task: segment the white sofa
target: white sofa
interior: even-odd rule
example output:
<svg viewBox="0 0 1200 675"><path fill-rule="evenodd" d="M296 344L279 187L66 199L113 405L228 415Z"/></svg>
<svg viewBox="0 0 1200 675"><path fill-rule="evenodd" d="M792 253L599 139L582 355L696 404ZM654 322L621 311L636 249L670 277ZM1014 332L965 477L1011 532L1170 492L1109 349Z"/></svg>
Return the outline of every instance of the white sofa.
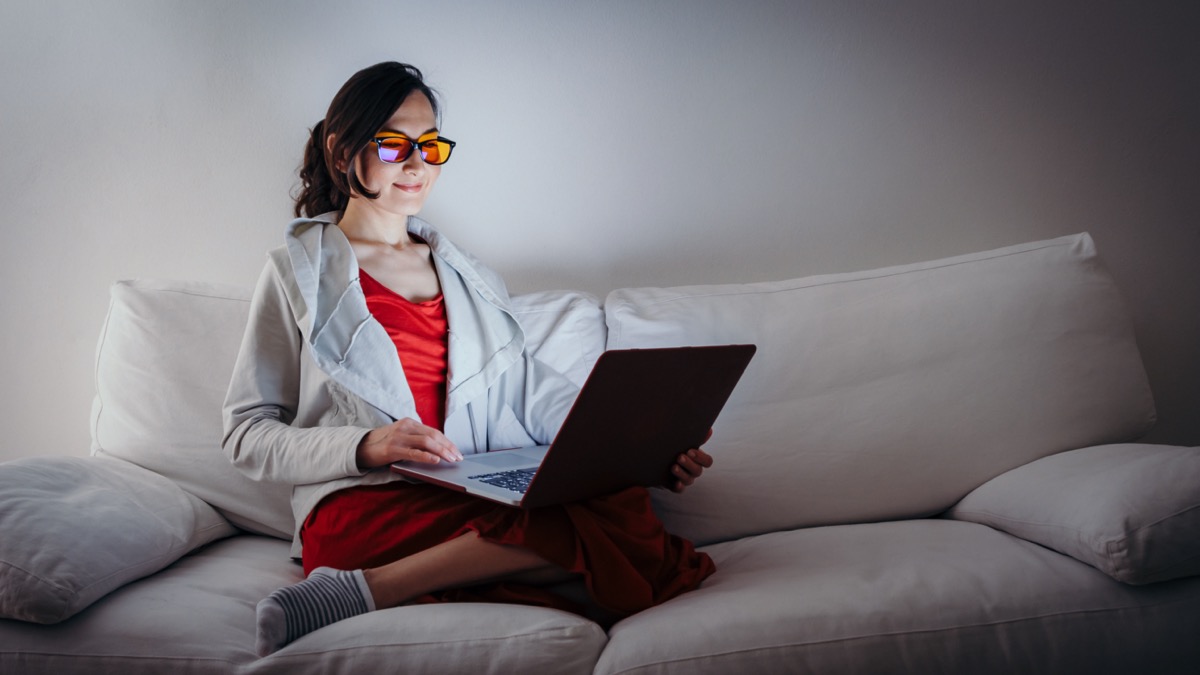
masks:
<svg viewBox="0 0 1200 675"><path fill-rule="evenodd" d="M616 290L601 305L584 293L542 292L514 298L535 348L554 340L573 345L574 361L557 365L579 381L602 349L750 341L760 349L706 445L718 463L688 493L657 493L656 508L671 530L694 540L715 559L719 571L697 590L603 630L585 618L542 608L478 604L407 606L364 615L321 629L262 660L254 655L254 605L269 592L302 576L287 554L292 523L285 486L254 484L232 469L220 451L220 406L248 308L248 290L190 282L117 282L97 353L92 457L35 456L0 466L0 673L767 673L1200 673L1200 449L1135 444L1155 420L1153 401L1126 310L1086 234L937 261L865 272L753 284Z"/></svg>

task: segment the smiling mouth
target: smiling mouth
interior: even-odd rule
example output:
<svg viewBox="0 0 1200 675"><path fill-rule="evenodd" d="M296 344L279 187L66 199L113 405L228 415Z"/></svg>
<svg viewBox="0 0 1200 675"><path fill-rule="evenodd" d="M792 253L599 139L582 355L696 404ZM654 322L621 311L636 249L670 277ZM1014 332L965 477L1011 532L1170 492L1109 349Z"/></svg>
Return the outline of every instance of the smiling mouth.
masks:
<svg viewBox="0 0 1200 675"><path fill-rule="evenodd" d="M404 192L413 193L417 193L421 191L423 187L423 185L419 183L417 184L394 184L398 189Z"/></svg>

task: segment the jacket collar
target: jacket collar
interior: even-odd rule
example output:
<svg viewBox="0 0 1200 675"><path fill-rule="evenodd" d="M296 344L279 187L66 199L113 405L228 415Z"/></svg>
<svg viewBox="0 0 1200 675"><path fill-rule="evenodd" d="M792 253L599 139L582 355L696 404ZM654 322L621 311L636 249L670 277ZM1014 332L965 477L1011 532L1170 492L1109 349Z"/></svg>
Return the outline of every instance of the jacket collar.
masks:
<svg viewBox="0 0 1200 675"><path fill-rule="evenodd" d="M333 379L394 418L416 417L414 402L391 339L367 309L356 260L347 238L336 224L340 214L335 212L295 220L289 225L285 239L287 256L296 285L293 301L300 330L318 366ZM449 329L446 418L483 393L521 357L526 339L511 309L506 291L500 278L421 219L410 216L408 230L429 244L444 296Z"/></svg>

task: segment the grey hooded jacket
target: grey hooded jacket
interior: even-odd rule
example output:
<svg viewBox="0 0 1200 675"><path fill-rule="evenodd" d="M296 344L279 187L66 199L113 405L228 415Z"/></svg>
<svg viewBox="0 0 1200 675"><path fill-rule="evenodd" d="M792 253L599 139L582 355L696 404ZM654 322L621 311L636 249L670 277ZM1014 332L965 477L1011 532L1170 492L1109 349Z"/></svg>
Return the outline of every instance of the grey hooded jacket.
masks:
<svg viewBox="0 0 1200 675"><path fill-rule="evenodd" d="M419 419L396 349L385 330L369 313L358 277L358 266L348 240L336 224L336 212L309 219L299 219L289 224L285 245L271 252L252 299L248 323L224 405L224 451L239 469L256 480L290 483L297 530L320 499L337 489L400 479L386 468L365 472L358 469L355 456L359 441L371 430L405 417ZM465 453L549 443L557 431L579 390L571 381L525 351L525 335L510 308L508 295L500 278L421 219L411 217L408 231L429 243L445 301L449 331L445 434ZM298 535L293 542L293 556L301 553Z"/></svg>

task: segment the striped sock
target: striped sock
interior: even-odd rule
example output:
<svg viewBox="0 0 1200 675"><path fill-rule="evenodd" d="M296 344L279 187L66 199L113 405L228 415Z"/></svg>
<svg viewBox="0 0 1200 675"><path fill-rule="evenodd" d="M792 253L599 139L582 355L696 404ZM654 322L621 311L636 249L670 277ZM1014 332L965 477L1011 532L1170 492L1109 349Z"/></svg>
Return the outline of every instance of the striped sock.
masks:
<svg viewBox="0 0 1200 675"><path fill-rule="evenodd" d="M322 567L312 571L305 581L275 591L257 604L257 651L260 656L266 656L298 638L329 624L375 609L374 602L361 570L345 571Z"/></svg>

